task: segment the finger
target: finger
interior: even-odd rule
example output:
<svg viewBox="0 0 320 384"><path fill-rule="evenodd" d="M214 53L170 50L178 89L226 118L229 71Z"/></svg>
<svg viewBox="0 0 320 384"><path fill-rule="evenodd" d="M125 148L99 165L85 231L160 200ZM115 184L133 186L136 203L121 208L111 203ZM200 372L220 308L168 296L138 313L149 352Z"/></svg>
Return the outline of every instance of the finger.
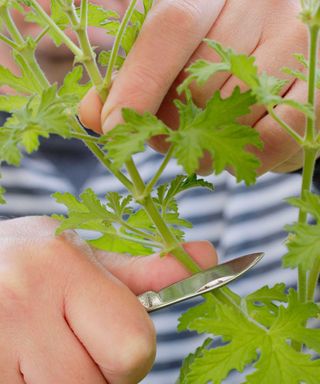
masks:
<svg viewBox="0 0 320 384"><path fill-rule="evenodd" d="M76 269L68 282L65 292L64 306L65 316L71 329L84 346L110 384L134 384L140 381L151 368L155 353L155 335L153 325L148 315L134 294L123 284L104 269L95 261L84 258L78 260Z"/></svg>
<svg viewBox="0 0 320 384"><path fill-rule="evenodd" d="M26 384L20 370L20 365L18 359L18 354L12 350L10 351L4 349L8 344L8 340L4 340L6 341L0 345L2 346L1 353L0 367L1 377L1 383L20 384Z"/></svg>
<svg viewBox="0 0 320 384"><path fill-rule="evenodd" d="M301 168L302 168L303 162L303 151L301 148L299 151L290 158L284 162L272 169L272 172L279 173L287 173L295 171Z"/></svg>
<svg viewBox="0 0 320 384"><path fill-rule="evenodd" d="M106 384L107 382L97 366L79 341L70 329L63 316L63 312L53 314L49 311L43 312L37 312L43 315L26 320L27 325L32 326L37 331L30 334L28 338L24 337L19 340L19 346L21 351L20 364L25 380L27 384L76 384L80 383L87 384ZM34 323L29 324L30 320Z"/></svg>
<svg viewBox="0 0 320 384"><path fill-rule="evenodd" d="M113 84L107 101L102 111L103 132L108 131L121 120L121 108L129 107L141 112L147 111L155 113L158 109L169 88L191 55L208 32L223 7L225 0L178 0L162 0L156 5L146 21L136 42Z"/></svg>
<svg viewBox="0 0 320 384"><path fill-rule="evenodd" d="M285 66L300 71L304 69L302 64L297 61L293 55L294 52L306 55L307 51L307 30L302 32L300 28L298 33L290 31L290 37L286 31L282 36L279 36L268 40L257 48L252 54L256 59L256 65L260 72L266 72L269 76L273 76L279 79L287 80L287 84L281 90L280 95L283 96L290 88L295 80L292 76L286 74L281 70ZM252 108L251 113L238 120L243 124L254 125L266 112L265 106L257 105ZM232 93L235 87L239 86L242 91L245 91L249 88L243 84L240 80L234 77L230 77L226 82L221 89L221 94L223 98L229 97Z"/></svg>
<svg viewBox="0 0 320 384"><path fill-rule="evenodd" d="M259 175L269 170L272 170L299 153L300 147L296 141L268 114L256 123L255 128L259 133L264 145L263 152L252 148L252 151L260 160L262 164L258 171ZM275 108L275 113L287 123L291 128L302 136L304 135L305 121L305 116L300 112L286 105L280 105ZM305 103L307 92L307 84L301 81L296 81L286 95L287 98L293 99L301 103Z"/></svg>
<svg viewBox="0 0 320 384"><path fill-rule="evenodd" d="M97 133L102 133L101 126L101 113L103 106L103 104L95 88L91 88L82 100L79 105L78 115L81 122L85 127L91 129Z"/></svg>
<svg viewBox="0 0 320 384"><path fill-rule="evenodd" d="M216 23L214 23L206 38L217 41L224 46L232 49L239 53L250 55L256 48L259 44L263 30L265 15L265 10L268 5L267 2L261 2L258 7L247 7L247 1L241 0L227 2ZM222 72L216 74L210 79L203 86L199 86L195 83L191 84L191 89L194 99L199 106L204 106L209 98L213 95L216 90L220 89L230 76L229 73ZM217 53L212 49L208 47L207 43L202 43L192 56L186 66L186 68L199 59L203 59L212 62L220 62L221 60ZM183 72L181 80L183 80L187 74ZM245 20L245 22L239 22L239 20Z"/></svg>
<svg viewBox="0 0 320 384"><path fill-rule="evenodd" d="M157 254L145 257L132 257L124 255L114 254L108 254L104 252L96 251L95 254L101 264L115 276L123 282L137 295L149 290L157 291L186 277L190 274L180 262L172 255L161 257ZM199 241L183 244L184 248L202 269L206 269L217 264L217 256L214 248L210 242L206 241Z"/></svg>

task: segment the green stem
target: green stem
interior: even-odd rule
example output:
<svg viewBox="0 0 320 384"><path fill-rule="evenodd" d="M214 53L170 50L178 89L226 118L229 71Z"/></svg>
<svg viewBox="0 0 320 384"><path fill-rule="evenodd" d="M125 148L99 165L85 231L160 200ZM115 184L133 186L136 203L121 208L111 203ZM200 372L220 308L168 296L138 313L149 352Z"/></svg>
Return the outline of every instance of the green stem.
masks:
<svg viewBox="0 0 320 384"><path fill-rule="evenodd" d="M319 26L311 26L309 29L309 61L308 84L308 102L310 105L315 106L316 85L317 77L317 58L318 44ZM313 142L316 134L315 119L308 117L307 122L307 126L306 133L305 137L306 141Z"/></svg>
<svg viewBox="0 0 320 384"><path fill-rule="evenodd" d="M145 195L149 195L152 191L153 187L154 187L165 169L169 162L172 157L174 150L174 145L171 145L171 146L166 155L161 165L156 173L149 183L147 185L144 192Z"/></svg>
<svg viewBox="0 0 320 384"><path fill-rule="evenodd" d="M284 120L283 120L275 113L273 108L268 108L268 112L271 117L273 117L274 120L277 121L280 126L295 140L298 144L303 145L303 138L296 132L287 124L286 124Z"/></svg>
<svg viewBox="0 0 320 384"><path fill-rule="evenodd" d="M97 144L83 138L83 140L86 145L98 159L108 170L113 173L115 177L117 177L120 182L131 192L133 192L133 185L129 179L119 170L115 167L111 161L105 156L105 154ZM79 123L75 117L72 121L72 127L74 131L76 131L85 136L90 136L86 134L86 132Z"/></svg>
<svg viewBox="0 0 320 384"><path fill-rule="evenodd" d="M311 189L313 174L314 169L317 155L317 151L309 148L304 148L304 161L302 178L301 193L301 198L303 198L305 191L309 191ZM298 291L299 299L304 303L307 299L307 287L308 285L307 276L302 267L298 266ZM298 221L300 223L307 223L307 213L302 210L299 210L299 214Z"/></svg>
<svg viewBox="0 0 320 384"><path fill-rule="evenodd" d="M128 236L124 234L117 232L117 236L125 240L135 242L139 244L146 245L144 246L159 248L159 250L162 246L162 244L156 242L140 239L133 237ZM111 231L110 235L114 235L113 231L112 233ZM108 232L104 232L107 234L108 234Z"/></svg>
<svg viewBox="0 0 320 384"><path fill-rule="evenodd" d="M152 221L155 225L159 233L164 241L164 245L167 250L172 254L190 271L194 273L201 271L200 267L196 264L189 254L185 251L163 219L155 205L151 196L144 194L145 189L145 185L135 165L134 161L131 159L126 162L126 167L133 183L135 187L135 193L136 201L141 204Z"/></svg>
<svg viewBox="0 0 320 384"><path fill-rule="evenodd" d="M8 45L13 49L17 50L19 47L19 45L15 43L15 42L8 38L6 36L1 33L0 34L0 40L4 42L4 43Z"/></svg>
<svg viewBox="0 0 320 384"><path fill-rule="evenodd" d="M314 264L312 269L310 272L308 279L307 299L309 301L314 301L315 297L315 294L319 278L320 270L320 259L318 259Z"/></svg>
<svg viewBox="0 0 320 384"><path fill-rule="evenodd" d="M10 14L9 10L6 6L2 6L1 8L0 6L0 15L5 23L8 31L11 36L18 45L22 46L26 43L23 37L13 21Z"/></svg>
<svg viewBox="0 0 320 384"><path fill-rule="evenodd" d="M88 73L102 100L104 101L106 97L106 93L103 89L102 82L103 84L103 79L101 75L95 59L95 54L92 48L88 37L87 30L88 8L88 0L82 0L80 10L80 22L75 9L73 5L65 7L65 11L70 20L73 29L77 35L80 46L82 52L81 59L78 60L83 63Z"/></svg>
<svg viewBox="0 0 320 384"><path fill-rule="evenodd" d="M53 20L43 9L38 3L36 0L30 0L31 7L35 10L38 15L44 20L46 24L58 34L60 38L63 42L77 58L81 59L82 57L82 50L75 44L72 41L60 28Z"/></svg>
<svg viewBox="0 0 320 384"><path fill-rule="evenodd" d="M112 49L110 57L109 63L106 74L104 79L103 84L104 89L109 90L112 82L112 75L116 62L117 57L119 52L122 39L125 31L134 11L135 7L137 3L137 0L131 0L129 7L128 7L119 27Z"/></svg>
<svg viewBox="0 0 320 384"><path fill-rule="evenodd" d="M35 39L36 46L39 42L40 42L43 37L47 34L50 28L48 25L46 28L41 31Z"/></svg>
<svg viewBox="0 0 320 384"><path fill-rule="evenodd" d="M15 24L8 9L6 8L0 8L0 15L4 22L9 33L17 46L16 50L17 54L20 58L20 61L17 57L17 60L22 68L34 78L35 84L39 84L38 90L40 91L50 85L47 79L39 65L35 57L33 48L27 46L26 42L23 37L20 33Z"/></svg>
<svg viewBox="0 0 320 384"><path fill-rule="evenodd" d="M100 142L98 137L90 136L91 135L75 132L72 131L71 133L72 137L73 138L89 142L99 145L101 145L101 142Z"/></svg>
<svg viewBox="0 0 320 384"><path fill-rule="evenodd" d="M316 80L317 66L317 44L319 31L319 27L311 26L309 29L309 61L308 84L308 103L315 107ZM311 188L313 175L317 153L315 149L304 146L304 160L301 191L301 197L302 199L305 191L309 191ZM300 300L304 302L307 300L307 287L308 285L306 273L303 271L302 267L298 267L298 292ZM315 119L308 117L305 136L305 141L311 143L313 142L316 136L316 124ZM300 209L299 214L298 223L307 223L307 213Z"/></svg>
<svg viewBox="0 0 320 384"><path fill-rule="evenodd" d="M150 240L156 243L157 243L157 242L154 236L150 234L140 230L132 226L125 221L123 220L119 221L119 223L124 227L136 234L140 236ZM162 248L162 244L158 243L159 244Z"/></svg>

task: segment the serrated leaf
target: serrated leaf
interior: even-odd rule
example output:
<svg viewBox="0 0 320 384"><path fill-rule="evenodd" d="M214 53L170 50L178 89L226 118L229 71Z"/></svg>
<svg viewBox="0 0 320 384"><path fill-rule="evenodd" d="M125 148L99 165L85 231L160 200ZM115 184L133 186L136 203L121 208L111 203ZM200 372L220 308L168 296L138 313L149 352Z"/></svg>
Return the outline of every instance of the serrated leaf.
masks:
<svg viewBox="0 0 320 384"><path fill-rule="evenodd" d="M113 19L119 19L119 15L116 11L112 10L108 10L102 7L92 3L88 3L88 26L90 26L104 28L106 23L110 20ZM78 14L80 17L80 11L78 8Z"/></svg>
<svg viewBox="0 0 320 384"><path fill-rule="evenodd" d="M33 94L37 92L37 89L34 84L26 74L22 74L22 76L20 77L15 75L8 69L1 65L0 66L0 86L6 85L15 90L24 94Z"/></svg>
<svg viewBox="0 0 320 384"><path fill-rule="evenodd" d="M190 329L201 333L206 332L222 337L227 344L205 351L190 364L190 369L183 384L193 384L220 383L235 369L241 373L247 365L253 365L255 371L247 377L247 383L256 384L283 383L298 384L302 382L316 384L320 373L320 360L313 361L311 356L294 350L288 341L299 341L318 352L320 345L320 330L306 328L305 324L308 319L315 317L319 314L319 309L314 303L300 303L296 292L291 289L288 295L288 307L280 305L277 316L269 327L265 327L253 322L234 306L223 304L213 298L208 297L205 303L201 304L202 311L191 310L193 314L182 315L182 322Z"/></svg>
<svg viewBox="0 0 320 384"><path fill-rule="evenodd" d="M306 272L312 269L315 262L319 262L320 258L320 224L313 225L296 223L296 224L284 227L290 234L286 244L288 249L288 251L283 258L283 263L284 267L295 268L299 266Z"/></svg>
<svg viewBox="0 0 320 384"><path fill-rule="evenodd" d="M110 66L109 65L109 61L111 56L111 51L101 51L99 54L98 58L98 62L101 66L106 67ZM118 55L114 66L115 69L120 69L122 66L125 60L122 56Z"/></svg>
<svg viewBox="0 0 320 384"><path fill-rule="evenodd" d="M180 374L176 384L184 384L187 376L190 370L190 366L194 361L195 359L203 356L204 351L208 349L208 348L212 343L213 340L211 338L207 338L201 346L197 348L195 352L188 355L188 357L184 359L184 360L183 364L180 370Z"/></svg>
<svg viewBox="0 0 320 384"><path fill-rule="evenodd" d="M3 126L0 130L0 159L12 165L19 165L22 155L20 151L20 145L24 146L28 153L30 153L38 149L39 143L39 137L47 137L51 134L57 134L66 138L70 136L70 122L69 109L71 100L57 97L57 90L55 85L41 92L41 95L34 95L21 109L17 110L8 118Z"/></svg>
<svg viewBox="0 0 320 384"><path fill-rule="evenodd" d="M131 215L133 210L129 205L132 201L133 199L131 195L125 196L127 197L122 197L119 193L115 192L108 192L106 195L107 202L107 206L111 209L116 216L121 217L125 216L126 215Z"/></svg>
<svg viewBox="0 0 320 384"><path fill-rule="evenodd" d="M138 256L149 255L153 253L152 249L145 246L134 241L134 239L131 241L117 233L115 229L111 227L108 232L101 237L97 239L88 241L89 244L94 247L105 251L112 252L126 253L134 256Z"/></svg>
<svg viewBox="0 0 320 384"><path fill-rule="evenodd" d="M58 234L67 229L84 229L103 232L108 231L111 225L116 219L114 214L107 209L105 205L102 204L97 196L92 189L86 189L80 196L79 200L70 193L60 193L58 192L52 195L58 203L63 204L68 208L68 216L60 218L61 223L57 230Z"/></svg>
<svg viewBox="0 0 320 384"><path fill-rule="evenodd" d="M85 84L79 84L83 76L83 67L79 65L73 68L65 77L63 83L58 92L59 96L71 96L75 98L75 101L80 102L81 100L89 90L92 86L91 80Z"/></svg>
<svg viewBox="0 0 320 384"><path fill-rule="evenodd" d="M286 288L286 286L284 283L280 283L273 286L274 287L265 286L250 294L246 297L247 302L248 301L264 303L268 303L276 301L285 302L287 302L287 296L285 292Z"/></svg>
<svg viewBox="0 0 320 384"><path fill-rule="evenodd" d="M0 111L5 112L12 112L25 106L28 101L28 97L24 96L12 95L0 95Z"/></svg>
<svg viewBox="0 0 320 384"><path fill-rule="evenodd" d="M250 92L241 93L237 87L229 98L222 99L219 91L209 100L204 110L189 108L178 108L183 112L193 110L193 119L187 120L184 116L183 125L178 131L170 131L168 141L171 141L175 146L175 150L174 154L177 159L179 164L183 166L185 170L188 174L193 174L198 168L200 159L206 150L213 156L213 166L217 174L221 173L225 168L230 167L234 169L235 175L238 181L244 180L246 184L250 184L255 181L256 175L256 170L260 164L257 158L252 154L246 151L246 146L250 144L261 149L262 144L257 133L250 127L236 123L237 118L248 113L250 106L255 103L255 99Z"/></svg>
<svg viewBox="0 0 320 384"><path fill-rule="evenodd" d="M170 129L160 120L148 112L141 115L130 109L123 109L122 113L125 123L118 125L107 134L101 137L101 141L106 143L104 147L108 152L108 156L112 159L116 167L120 168L135 153L143 152L145 148L145 144L153 135L166 134ZM131 140L127 140L129 136Z"/></svg>
<svg viewBox="0 0 320 384"><path fill-rule="evenodd" d="M311 214L317 221L318 222L320 222L320 196L306 190L303 192L302 199L301 197L297 198L296 197L288 198L287 201L292 205L301 209L303 212Z"/></svg>

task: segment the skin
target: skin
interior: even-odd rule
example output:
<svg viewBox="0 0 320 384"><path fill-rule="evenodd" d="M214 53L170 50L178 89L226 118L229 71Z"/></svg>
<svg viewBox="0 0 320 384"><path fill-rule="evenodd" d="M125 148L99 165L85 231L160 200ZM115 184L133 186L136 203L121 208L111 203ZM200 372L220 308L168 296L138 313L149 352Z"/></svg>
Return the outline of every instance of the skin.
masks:
<svg viewBox="0 0 320 384"><path fill-rule="evenodd" d="M26 217L0 222L0 334L1 350L0 363L1 379L4 383L51 384L98 384L102 383L123 384L139 382L151 368L155 355L155 332L149 316L135 296L148 290L157 290L187 276L187 271L171 256L162 259L157 255L135 258L92 250L74 231L66 231L60 237L54 234L58 223L47 217ZM205 242L186 243L185 248L204 269L216 263L216 255L210 243Z"/></svg>
<svg viewBox="0 0 320 384"><path fill-rule="evenodd" d="M66 231L60 236L55 236L57 222L47 217L27 217L18 219L0 221L0 341L1 347L0 362L1 382L13 384L103 384L136 384L148 373L154 361L156 345L155 331L150 318L136 296L148 290L158 290L190 275L170 254L161 260L159 255L133 258L119 254L110 254L92 249L72 231ZM38 60L51 81L61 82L67 69L71 67L73 58L63 47L57 49L44 38L37 52ZM205 241L184 244L184 248L204 270L218 263L216 254L211 244ZM15 19L21 32L25 34L37 35L39 28L26 23L15 13ZM12 70L17 71L6 47L0 43L0 62ZM91 31L93 44L106 48L111 47L104 35ZM123 13L128 1L108 1L108 6ZM42 5L48 10L48 1L42 0Z"/></svg>
<svg viewBox="0 0 320 384"><path fill-rule="evenodd" d="M218 62L218 57L202 40L206 37L217 41L242 53L255 56L258 67L269 74L289 81L282 91L282 95L305 103L307 94L306 83L296 80L281 72L281 68L285 66L302 70L298 62L293 57L293 53L307 54L307 33L305 27L298 18L300 7L300 1L258 0L253 4L251 0L162 0L157 2L123 67L115 78L107 101L103 105L95 92L91 90L81 104L80 115L84 124L97 132L107 132L121 121L121 109L126 106L141 112L149 111L156 114L174 130L178 125L178 115L171 101L178 97L174 89L186 78L185 69L193 62L199 58ZM254 107L249 115L242 119L243 123L250 125L260 133L264 146L264 151L252 150L260 159L262 164L257 173L262 174L267 171L286 172L300 168L302 164L302 156L298 146L266 112L262 106ZM229 96L236 85L243 90L247 89L240 81L224 72L215 76L202 88L193 83L191 89L195 102L202 107L217 89L221 91L223 97ZM274 111L299 133L304 131L305 118L302 114L287 106L277 106ZM199 173L206 174L211 172L212 161L206 154L201 162ZM165 152L167 145L162 138L155 138L150 144L161 152Z"/></svg>

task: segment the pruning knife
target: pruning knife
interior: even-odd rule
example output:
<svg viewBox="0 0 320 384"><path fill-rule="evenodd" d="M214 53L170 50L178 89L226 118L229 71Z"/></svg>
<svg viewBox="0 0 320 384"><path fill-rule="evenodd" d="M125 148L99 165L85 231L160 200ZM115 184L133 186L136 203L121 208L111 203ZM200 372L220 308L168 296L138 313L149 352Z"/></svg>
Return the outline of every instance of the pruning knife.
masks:
<svg viewBox="0 0 320 384"><path fill-rule="evenodd" d="M265 254L261 252L259 252L239 257L204 271L200 272L169 286L164 288L158 292L148 291L138 296L138 298L147 311L151 312L171 305L203 294L227 284L241 276L246 272L257 264Z"/></svg>

